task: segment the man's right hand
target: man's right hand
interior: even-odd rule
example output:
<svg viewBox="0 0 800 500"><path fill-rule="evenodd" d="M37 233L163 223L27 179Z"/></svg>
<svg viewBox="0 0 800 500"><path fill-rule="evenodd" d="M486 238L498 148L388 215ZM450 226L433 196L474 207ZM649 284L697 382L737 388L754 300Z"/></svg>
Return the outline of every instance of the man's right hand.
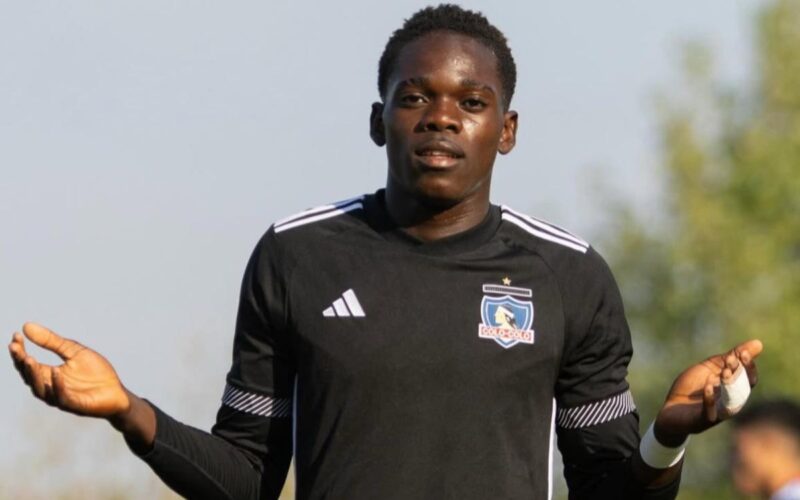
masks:
<svg viewBox="0 0 800 500"><path fill-rule="evenodd" d="M113 418L129 412L131 405L130 393L125 389L111 364L100 354L74 341L61 337L43 326L33 323L26 323L23 327L24 336L18 332L14 334L9 349L14 364L24 381L31 389L34 396L48 404L78 415L106 418ZM25 351L25 336L33 343L58 355L65 362L57 367L38 362L35 358Z"/></svg>
<svg viewBox="0 0 800 500"><path fill-rule="evenodd" d="M156 428L156 418L154 410L149 404L126 389L122 384L113 367L102 355L72 340L61 337L43 326L33 323L26 323L23 327L24 336L18 332L14 334L9 349L13 362L21 377L37 398L52 406L77 415L105 418L118 430L123 433L130 446L139 454L145 453L154 443ZM25 351L25 337L35 344L58 355L65 362L57 367L40 363Z"/></svg>

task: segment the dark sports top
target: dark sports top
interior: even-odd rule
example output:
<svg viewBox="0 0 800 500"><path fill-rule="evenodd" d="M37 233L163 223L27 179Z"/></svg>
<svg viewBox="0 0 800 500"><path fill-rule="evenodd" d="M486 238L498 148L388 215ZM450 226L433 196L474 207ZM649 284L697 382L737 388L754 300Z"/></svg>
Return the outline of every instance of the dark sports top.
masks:
<svg viewBox="0 0 800 500"><path fill-rule="evenodd" d="M638 418L626 378L632 347L620 294L607 265L589 244L564 230L504 206L492 206L482 223L465 232L433 242L418 242L394 226L385 209L382 192L312 209L275 223L260 240L247 265L241 291L231 367L212 434L183 425L157 409L157 433L153 449L142 457L170 487L189 498L268 499L279 496L292 455L295 459L297 499L546 499L552 495L553 453L557 437L571 498L675 498L678 481L658 491L645 491L633 480L629 460L639 443Z"/></svg>

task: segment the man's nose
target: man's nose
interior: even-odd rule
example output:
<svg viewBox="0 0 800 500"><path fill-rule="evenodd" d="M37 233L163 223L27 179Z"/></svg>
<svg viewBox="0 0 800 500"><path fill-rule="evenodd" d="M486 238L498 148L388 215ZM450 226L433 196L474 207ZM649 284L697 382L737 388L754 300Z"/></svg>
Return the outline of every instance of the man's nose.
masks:
<svg viewBox="0 0 800 500"><path fill-rule="evenodd" d="M419 128L423 131L434 131L436 132L449 131L457 133L461 131L461 123L457 104L448 99L435 99L429 105L419 124Z"/></svg>

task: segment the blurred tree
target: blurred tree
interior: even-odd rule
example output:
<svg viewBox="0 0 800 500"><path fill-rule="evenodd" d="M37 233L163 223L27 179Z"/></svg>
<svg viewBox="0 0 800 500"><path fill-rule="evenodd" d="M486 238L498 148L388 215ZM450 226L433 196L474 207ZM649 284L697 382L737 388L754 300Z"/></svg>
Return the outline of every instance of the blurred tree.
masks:
<svg viewBox="0 0 800 500"><path fill-rule="evenodd" d="M732 91L714 81L710 53L697 44L685 49L684 87L660 103L663 178L667 205L654 222L623 206L616 206L614 239L604 247L622 288L634 334L636 352L631 378L644 424L651 420L678 369L746 338L762 338L766 350L759 362L761 380L755 398L772 393L800 395L800 217L800 0L780 0L766 6L758 15L756 61L750 89ZM694 440L690 447L681 498L731 498L724 429L716 429Z"/></svg>

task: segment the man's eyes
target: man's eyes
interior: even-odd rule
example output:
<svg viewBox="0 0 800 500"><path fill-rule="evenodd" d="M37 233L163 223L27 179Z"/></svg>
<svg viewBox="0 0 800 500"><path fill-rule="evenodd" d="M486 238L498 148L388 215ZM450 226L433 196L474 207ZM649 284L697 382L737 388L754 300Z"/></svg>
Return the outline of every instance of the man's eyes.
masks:
<svg viewBox="0 0 800 500"><path fill-rule="evenodd" d="M468 111L480 111L487 107L488 103L484 99L476 97L470 97L461 100L459 103L460 107ZM419 105L427 103L428 99L425 95L419 94L407 94L399 96L399 102L404 105Z"/></svg>
<svg viewBox="0 0 800 500"><path fill-rule="evenodd" d="M462 101L462 107L468 110L473 111L481 110L485 108L487 104L484 100L477 98L469 98Z"/></svg>
<svg viewBox="0 0 800 500"><path fill-rule="evenodd" d="M425 102L425 97L419 94L407 94L400 97L400 102L404 104L419 104Z"/></svg>

